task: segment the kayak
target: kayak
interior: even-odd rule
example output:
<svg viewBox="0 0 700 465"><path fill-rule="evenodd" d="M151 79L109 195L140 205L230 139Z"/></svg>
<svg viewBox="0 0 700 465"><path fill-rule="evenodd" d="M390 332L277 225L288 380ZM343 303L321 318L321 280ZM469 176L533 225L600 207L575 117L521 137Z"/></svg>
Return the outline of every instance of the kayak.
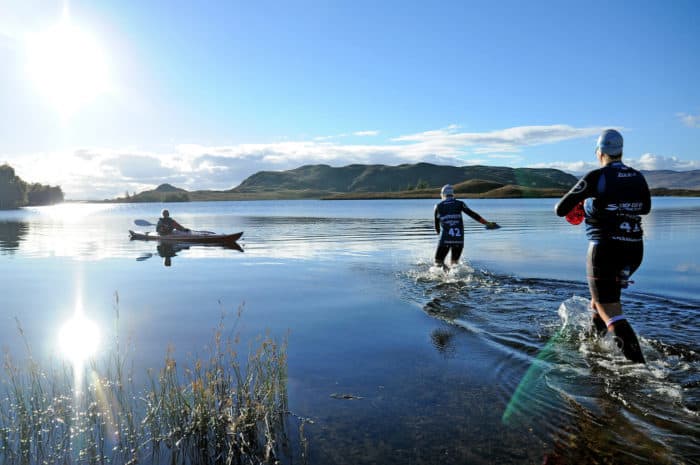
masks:
<svg viewBox="0 0 700 465"><path fill-rule="evenodd" d="M216 244L228 244L236 242L243 234L242 232L231 234L222 234L194 232L165 235L159 235L154 232L137 232L129 230L131 240L152 240L171 243L193 243Z"/></svg>

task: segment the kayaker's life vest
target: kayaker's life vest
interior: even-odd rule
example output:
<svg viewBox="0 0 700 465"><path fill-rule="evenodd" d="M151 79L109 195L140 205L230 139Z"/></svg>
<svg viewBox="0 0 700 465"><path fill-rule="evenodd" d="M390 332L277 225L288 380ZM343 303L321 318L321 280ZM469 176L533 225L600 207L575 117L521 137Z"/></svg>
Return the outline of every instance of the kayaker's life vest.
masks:
<svg viewBox="0 0 700 465"><path fill-rule="evenodd" d="M173 219L169 217L164 218L160 218L157 223L156 230L159 235L168 235L172 233L175 228L175 223Z"/></svg>

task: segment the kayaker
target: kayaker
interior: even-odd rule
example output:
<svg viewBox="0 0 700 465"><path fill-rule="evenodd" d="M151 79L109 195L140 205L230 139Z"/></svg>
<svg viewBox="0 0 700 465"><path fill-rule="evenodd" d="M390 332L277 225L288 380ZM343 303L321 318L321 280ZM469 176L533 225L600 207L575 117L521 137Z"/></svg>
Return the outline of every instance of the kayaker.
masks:
<svg viewBox="0 0 700 465"><path fill-rule="evenodd" d="M160 217L156 226L156 230L159 235L170 235L175 231L179 231L188 233L192 231L191 230L182 226L178 222L171 218L168 209L163 209Z"/></svg>
<svg viewBox="0 0 700 465"><path fill-rule="evenodd" d="M459 261L464 245L464 230L462 216L462 211L476 221L486 226L487 229L496 229L500 227L497 223L488 221L472 210L462 201L454 198L454 191L452 185L446 184L441 188L441 197L442 201L435 206L434 213L435 232L441 236L435 254L435 265L445 268L445 258L451 250L451 261L452 265L456 265Z"/></svg>
<svg viewBox="0 0 700 465"><path fill-rule="evenodd" d="M646 180L640 172L622 164L623 142L622 134L613 129L603 131L597 141L596 156L601 167L586 174L555 206L556 214L575 224L569 212L583 208L589 245L587 259L587 276L591 297L591 305L593 312L593 326L597 333L604 334L609 331L614 333L616 342L627 359L637 363L645 362L636 334L623 314L620 301L621 289L627 287L630 277L641 264L643 255L643 234L640 215L649 214L651 207L651 196Z"/></svg>

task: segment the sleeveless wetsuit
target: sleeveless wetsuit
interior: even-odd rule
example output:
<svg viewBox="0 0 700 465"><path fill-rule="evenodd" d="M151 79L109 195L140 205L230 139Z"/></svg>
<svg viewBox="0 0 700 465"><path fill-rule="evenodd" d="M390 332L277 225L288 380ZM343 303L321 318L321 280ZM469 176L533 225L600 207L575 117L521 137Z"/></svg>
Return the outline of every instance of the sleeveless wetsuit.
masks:
<svg viewBox="0 0 700 465"><path fill-rule="evenodd" d="M643 255L643 233L640 216L649 213L651 206L650 192L644 176L638 171L626 166L620 161L615 161L601 168L589 172L560 200L556 207L556 214L563 217L580 202L584 201L586 232L590 242L587 258L587 275L592 298L601 303L612 303L619 302L622 287L626 287L627 280L641 264Z"/></svg>
<svg viewBox="0 0 700 465"><path fill-rule="evenodd" d="M435 206L434 213L435 230L440 234L440 240L436 251L435 258L436 263L442 264L447 254L451 249L451 256L452 262L457 262L461 255L464 243L464 229L462 217L463 212L475 220L483 224L487 223L482 217L472 210L462 201L449 197Z"/></svg>

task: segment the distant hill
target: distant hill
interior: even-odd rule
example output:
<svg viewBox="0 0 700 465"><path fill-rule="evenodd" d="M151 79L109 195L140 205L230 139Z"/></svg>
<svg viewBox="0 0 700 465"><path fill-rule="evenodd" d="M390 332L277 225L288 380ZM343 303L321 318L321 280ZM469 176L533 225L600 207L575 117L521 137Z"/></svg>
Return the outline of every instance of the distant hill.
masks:
<svg viewBox="0 0 700 465"><path fill-rule="evenodd" d="M479 180L471 180L464 183L459 183L454 186L455 194L462 198L557 198L562 196L569 190L562 188L530 188L508 184L508 185ZM338 193L322 197L323 199L336 200L367 199L383 199L440 198L440 187L431 189L416 189L394 192L362 192Z"/></svg>
<svg viewBox="0 0 700 465"><path fill-rule="evenodd" d="M650 188L685 189L700 190L700 170L686 171L656 170L658 171L642 171Z"/></svg>
<svg viewBox="0 0 700 465"><path fill-rule="evenodd" d="M379 165L351 165L344 167L333 167L326 165L309 165L286 171L262 171L251 176L229 192L236 193L245 193L266 192L278 190L298 191L309 190L321 190L331 193L398 192L416 189L439 187L448 183L455 184L471 180L477 180L505 185L509 184L534 188L569 188L577 181L574 176L555 169L542 169L476 166L468 166L458 167L418 163L395 166Z"/></svg>
<svg viewBox="0 0 700 465"><path fill-rule="evenodd" d="M298 199L312 198L316 199L437 198L442 185L449 183L453 185L457 194L464 197L499 198L556 197L563 195L577 182L577 177L555 169L516 168L483 166L446 166L427 163L417 163L394 166L353 164L343 167L332 167L328 165L308 165L285 171L263 171L253 174L236 187L225 191L202 190L189 192L168 184L162 184L155 189L110 201L125 202L165 202L227 200ZM673 195L700 196L700 170L688 172L660 171L648 171L644 173L655 195Z"/></svg>
<svg viewBox="0 0 700 465"><path fill-rule="evenodd" d="M491 190L500 188L504 187L504 184L498 182L490 181L486 181L478 179L473 179L455 184L453 186L455 192L462 194L477 194L487 192Z"/></svg>
<svg viewBox="0 0 700 465"><path fill-rule="evenodd" d="M151 202L186 202L191 200L189 192L183 189L175 187L166 183L160 185L154 189L131 195L117 199L107 200L110 201L134 203Z"/></svg>
<svg viewBox="0 0 700 465"><path fill-rule="evenodd" d="M166 183L159 185L154 191L154 192L163 193L186 193L187 191L183 189L175 187L170 184Z"/></svg>

